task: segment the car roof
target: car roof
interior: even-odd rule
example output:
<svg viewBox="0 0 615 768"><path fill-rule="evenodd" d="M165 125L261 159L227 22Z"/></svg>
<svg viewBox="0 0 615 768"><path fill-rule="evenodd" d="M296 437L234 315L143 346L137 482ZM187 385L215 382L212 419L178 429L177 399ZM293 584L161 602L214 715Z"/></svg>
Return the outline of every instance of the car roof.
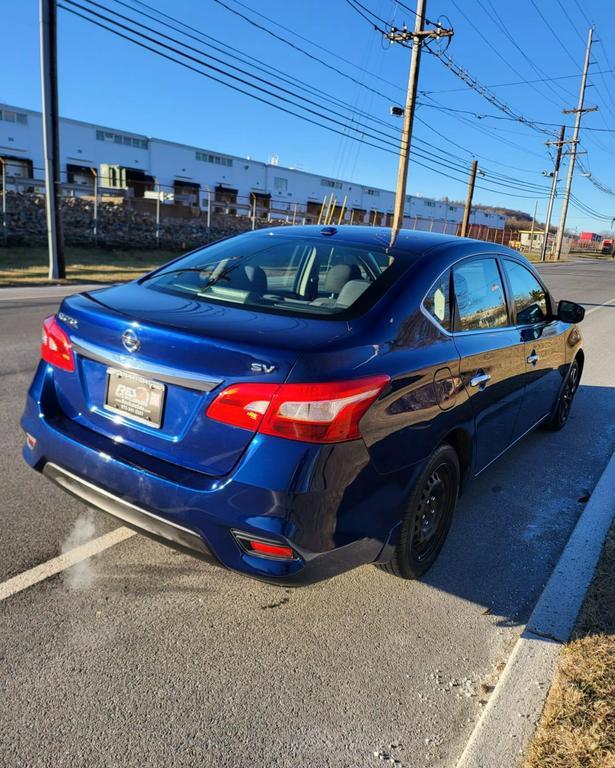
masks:
<svg viewBox="0 0 615 768"><path fill-rule="evenodd" d="M392 231L390 227L382 227L351 225L330 226L316 225L299 225L297 226L281 226L257 231L261 233L294 237L322 237L335 243L360 244L364 246L381 249L389 245ZM395 246L396 251L405 251L410 254L418 256L435 247L460 242L468 242L468 240L449 235L424 231L401 229L396 239Z"/></svg>

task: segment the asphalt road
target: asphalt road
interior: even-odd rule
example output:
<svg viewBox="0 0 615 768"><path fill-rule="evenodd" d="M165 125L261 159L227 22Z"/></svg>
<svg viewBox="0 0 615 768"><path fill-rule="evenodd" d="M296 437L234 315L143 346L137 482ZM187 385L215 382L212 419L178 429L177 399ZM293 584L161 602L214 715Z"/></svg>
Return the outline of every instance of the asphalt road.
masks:
<svg viewBox="0 0 615 768"><path fill-rule="evenodd" d="M546 278L556 296L584 302L590 312L584 323L587 363L570 422L561 434L538 432L524 440L472 485L460 503L453 528L438 563L420 584L399 581L369 566L309 588L289 590L261 584L212 567L135 535L72 572L65 572L0 602L0 765L6 768L109 766L337 767L362 768L384 764L378 757L389 754L402 767L453 766L584 504L615 446L615 263L585 261L543 267ZM37 357L37 342L42 318L54 310L58 299L10 301L0 290L1 490L0 582L58 554L64 544L109 531L114 524L61 492L23 465L18 417Z"/></svg>

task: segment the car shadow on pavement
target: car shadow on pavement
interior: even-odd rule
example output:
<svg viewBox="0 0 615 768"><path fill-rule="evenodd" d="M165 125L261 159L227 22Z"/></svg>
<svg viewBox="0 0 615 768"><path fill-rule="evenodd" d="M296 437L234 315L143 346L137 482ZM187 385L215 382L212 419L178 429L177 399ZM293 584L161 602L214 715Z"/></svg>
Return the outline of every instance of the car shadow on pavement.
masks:
<svg viewBox="0 0 615 768"><path fill-rule="evenodd" d="M461 497L449 536L437 562L423 581L434 588L483 606L483 612L493 614L500 626L513 626L525 623L595 485L615 448L615 387L581 386L577 393L569 421L564 429L556 433L538 430L523 439L502 458L473 481Z"/></svg>

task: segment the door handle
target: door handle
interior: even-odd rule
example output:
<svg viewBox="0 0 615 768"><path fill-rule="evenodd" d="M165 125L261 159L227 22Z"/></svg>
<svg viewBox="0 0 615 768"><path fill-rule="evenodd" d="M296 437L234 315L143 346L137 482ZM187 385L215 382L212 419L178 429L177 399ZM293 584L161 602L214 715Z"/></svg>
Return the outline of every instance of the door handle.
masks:
<svg viewBox="0 0 615 768"><path fill-rule="evenodd" d="M535 366L539 360L540 358L538 354L534 351L526 358L528 364Z"/></svg>
<svg viewBox="0 0 615 768"><path fill-rule="evenodd" d="M486 385L491 379L491 375L483 372L473 376L470 380L470 386L475 387L479 387L480 389L484 389Z"/></svg>

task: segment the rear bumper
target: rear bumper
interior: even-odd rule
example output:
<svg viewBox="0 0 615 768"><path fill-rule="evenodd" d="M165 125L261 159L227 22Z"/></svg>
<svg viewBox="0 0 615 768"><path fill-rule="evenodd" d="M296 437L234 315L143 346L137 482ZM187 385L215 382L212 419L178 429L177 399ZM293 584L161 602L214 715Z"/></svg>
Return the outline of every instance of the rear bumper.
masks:
<svg viewBox="0 0 615 768"><path fill-rule="evenodd" d="M43 464L42 473L50 480L87 505L106 512L127 526L160 542L189 553L213 564L220 564L200 535L194 531L172 522L128 502L104 490L51 462Z"/></svg>
<svg viewBox="0 0 615 768"><path fill-rule="evenodd" d="M161 461L74 423L63 414L55 394L52 369L41 363L29 391L21 426L37 443L24 446L23 455L27 463L86 504L101 509L127 525L162 542L228 568L259 579L289 585L311 584L367 563L389 558L405 497L419 467L394 475L378 475L362 441L325 446L309 445L273 437L257 436L231 474L224 477L212 477ZM247 553L240 547L231 531L237 531L292 547L299 557L291 561L274 560Z"/></svg>

